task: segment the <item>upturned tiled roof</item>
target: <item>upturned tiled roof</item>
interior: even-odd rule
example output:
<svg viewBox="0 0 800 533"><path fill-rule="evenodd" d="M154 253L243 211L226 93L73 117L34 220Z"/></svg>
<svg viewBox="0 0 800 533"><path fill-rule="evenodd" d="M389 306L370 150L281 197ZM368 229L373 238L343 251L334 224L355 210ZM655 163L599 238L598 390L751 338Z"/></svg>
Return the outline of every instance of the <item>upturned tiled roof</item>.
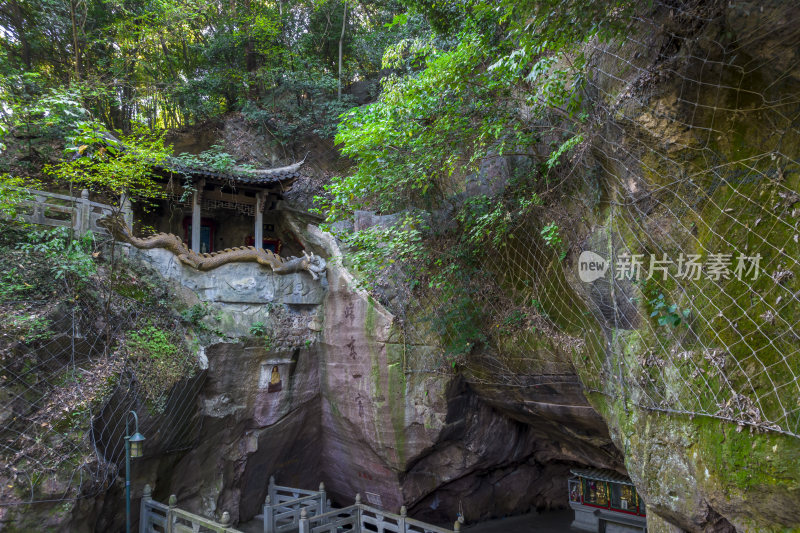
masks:
<svg viewBox="0 0 800 533"><path fill-rule="evenodd" d="M192 168L169 161L159 167L167 172L179 173L219 181L233 182L244 185L266 185L278 183L287 184L300 177L299 169L304 164L305 160L287 166L264 169L250 169L234 166L230 171L221 172L204 168Z"/></svg>
<svg viewBox="0 0 800 533"><path fill-rule="evenodd" d="M255 186L262 185L269 185L279 183L287 186L301 176L299 169L305 162L305 157L300 161L287 166L264 169L252 169L234 165L229 171L223 172L201 167L189 167L174 158L169 158L166 162L153 166L158 170L174 173L187 174L220 182L233 182L238 184ZM110 132L100 132L104 138L106 146L113 146L118 149L125 151L125 147L119 139ZM76 152L72 159L82 158L81 152Z"/></svg>
<svg viewBox="0 0 800 533"><path fill-rule="evenodd" d="M570 469L571 473L577 476L597 481L611 482L621 484L633 486L634 485L629 478L617 472L610 470L595 468L587 468L579 469Z"/></svg>

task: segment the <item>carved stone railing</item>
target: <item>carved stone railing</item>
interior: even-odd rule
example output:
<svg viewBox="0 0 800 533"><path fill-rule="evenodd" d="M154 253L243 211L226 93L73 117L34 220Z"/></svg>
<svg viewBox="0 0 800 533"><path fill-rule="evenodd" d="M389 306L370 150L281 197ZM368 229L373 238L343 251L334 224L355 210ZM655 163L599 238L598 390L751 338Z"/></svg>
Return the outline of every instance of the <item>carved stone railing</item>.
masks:
<svg viewBox="0 0 800 533"><path fill-rule="evenodd" d="M230 526L230 517L228 512L223 512L220 522L215 521L177 508L177 499L175 495L170 496L168 506L152 500L152 492L150 486L146 484L141 502L140 509L139 533L242 533Z"/></svg>
<svg viewBox="0 0 800 533"><path fill-rule="evenodd" d="M303 511L299 521L298 533L338 533L344 529L353 533L375 532L380 533L452 533L461 531L461 519L456 521L452 530L433 525L407 517L405 506L401 507L400 514L390 513L361 503L361 496L357 493L354 505L340 509L336 509L314 516L310 516Z"/></svg>
<svg viewBox="0 0 800 533"><path fill-rule="evenodd" d="M169 507L152 499L150 486L146 484L140 507L140 525L139 529L140 533L146 533L165 532L167 528L167 518Z"/></svg>
<svg viewBox="0 0 800 533"><path fill-rule="evenodd" d="M302 513L306 513L306 516L314 516L322 514L330 510L330 503L326 498L326 494L324 484L320 482L319 491L314 491L276 485L273 475L269 480L269 486L263 509L263 515L264 533L280 533L292 531L297 531Z"/></svg>
<svg viewBox="0 0 800 533"><path fill-rule="evenodd" d="M400 514L390 513L361 503L361 495L357 494L353 505L340 509L331 509L323 484L318 491L305 490L276 485L271 476L263 515L264 533L292 532L305 533L339 533L344 530L353 533L454 533L461 530L462 518L456 521L452 530L407 517L405 505L400 510ZM176 495L170 495L168 506L153 500L150 485L146 485L141 501L139 533L242 533L230 526L230 515L224 511L219 522L178 509Z"/></svg>
<svg viewBox="0 0 800 533"><path fill-rule="evenodd" d="M115 208L111 206L89 200L89 191L84 189L80 197L76 197L43 191L27 190L32 199L22 201L23 209L18 218L25 222L38 225L71 227L79 236L89 231L98 234L108 234L107 230L97 224L98 220L114 212ZM129 202L123 202L123 216L129 223L132 217Z"/></svg>

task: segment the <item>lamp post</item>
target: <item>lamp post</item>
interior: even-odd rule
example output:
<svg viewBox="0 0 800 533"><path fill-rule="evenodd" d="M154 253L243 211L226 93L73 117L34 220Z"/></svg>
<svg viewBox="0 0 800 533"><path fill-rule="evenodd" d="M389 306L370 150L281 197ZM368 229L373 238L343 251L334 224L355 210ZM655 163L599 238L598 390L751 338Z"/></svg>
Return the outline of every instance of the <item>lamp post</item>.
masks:
<svg viewBox="0 0 800 533"><path fill-rule="evenodd" d="M131 505L130 492L130 459L143 456L143 443L145 439L138 431L138 417L135 411L130 411L126 416L125 454L126 452L125 473L126 478L125 483L126 513L126 533L131 533L131 517L130 509ZM130 419L130 415L133 415L134 423L134 434L131 436L129 425Z"/></svg>

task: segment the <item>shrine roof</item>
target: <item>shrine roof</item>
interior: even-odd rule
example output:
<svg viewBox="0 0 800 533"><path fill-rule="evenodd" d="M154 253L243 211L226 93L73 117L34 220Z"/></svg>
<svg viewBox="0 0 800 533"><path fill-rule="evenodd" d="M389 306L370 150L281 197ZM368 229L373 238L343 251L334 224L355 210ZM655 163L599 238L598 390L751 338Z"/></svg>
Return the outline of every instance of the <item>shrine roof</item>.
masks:
<svg viewBox="0 0 800 533"><path fill-rule="evenodd" d="M633 486L633 484L628 477L615 471L596 468L585 468L579 469L575 468L570 470L572 474L581 477L592 480L615 483Z"/></svg>
<svg viewBox="0 0 800 533"><path fill-rule="evenodd" d="M301 177L299 170L305 162L305 157L300 161L287 166L259 169L246 166L234 165L223 171L186 164L186 162L176 157L172 157L161 163L153 165L155 169L167 173L187 175L225 184L251 186L251 187L268 186L279 184L286 188L293 183L297 178ZM103 131L98 133L103 137L105 145L112 146L119 151L127 149L122 142L110 132ZM72 159L78 159L84 156L81 151L77 151Z"/></svg>
<svg viewBox="0 0 800 533"><path fill-rule="evenodd" d="M272 185L276 184L289 185L301 176L299 170L306 160L300 161L288 166L260 169L253 169L234 165L230 170L222 171L199 167L188 167L173 160L168 160L164 165L158 165L160 169L171 173L184 174L212 181L254 186Z"/></svg>

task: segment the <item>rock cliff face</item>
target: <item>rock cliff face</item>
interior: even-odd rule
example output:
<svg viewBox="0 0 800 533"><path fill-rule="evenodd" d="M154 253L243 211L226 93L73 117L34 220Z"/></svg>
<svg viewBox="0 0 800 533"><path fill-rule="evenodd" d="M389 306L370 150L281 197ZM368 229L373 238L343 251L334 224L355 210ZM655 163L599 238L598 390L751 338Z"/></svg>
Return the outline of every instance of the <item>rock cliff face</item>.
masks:
<svg viewBox="0 0 800 533"><path fill-rule="evenodd" d="M329 477L325 484L336 494L349 500L356 491L389 510L405 504L413 514L436 521L454 517L460 502L469 520L522 511L529 508L563 505L566 499L564 485L570 465L589 464L618 467L622 460L610 442L602 421L583 396L575 375L567 376L558 385L531 386L528 392L511 393L504 387L475 389L454 373L432 373L410 372L407 349L393 316L365 294L355 289L351 275L339 266L329 271L330 292L326 298L322 356L325 363L322 378L324 448L322 471ZM338 253L334 242L310 228L309 234L334 254ZM436 347L415 347L415 354Z"/></svg>
<svg viewBox="0 0 800 533"><path fill-rule="evenodd" d="M357 287L349 272L332 260L324 283L315 285L305 273L300 274L314 296L304 304L281 305L282 292L266 290L285 283L270 272L254 265L231 264L214 271L213 281L175 262L168 252L157 250L135 254L184 289L187 301L205 302L221 337L204 348L201 362L206 377L197 397L198 445L178 458L154 458L137 466L137 484L152 483L158 500L175 493L182 507L212 516L225 510L242 522L260 512L270 474L283 484L311 487L323 480L334 501L345 505L359 492L366 501L393 511L406 504L411 514L434 521L451 522L461 505L469 520L564 504L569 466L590 464L618 468L622 461L596 411L587 403L575 374L560 375L558 380L533 378L529 387L510 394L502 385L475 388L454 372L427 373L409 372L406 347L394 316ZM332 257L340 254L335 241L312 226L298 227L307 247ZM254 323L266 323L272 340L269 346L249 332ZM298 323L292 339L282 338L286 323ZM415 354L435 347L416 346ZM274 384L276 369L281 383Z"/></svg>
<svg viewBox="0 0 800 533"><path fill-rule="evenodd" d="M642 37L592 49L591 92L597 124L579 166L583 177L562 207L568 214L561 219L577 244L571 252L559 288L593 319L578 319L598 347L587 346L574 360L591 402L606 420L614 442L624 454L628 472L647 501L650 531L781 531L800 527L800 471L792 458L800 451L796 413L798 398L795 376L798 360L795 332L798 318L797 207L800 176L796 155L800 140L795 121L797 102L784 99L800 90L800 73L795 64L800 35L794 23L800 14L794 2L700 2L656 6L631 33ZM674 260L682 254L728 253L762 257L763 274L743 282L732 275L715 281L704 273L700 281L686 282L673 274L646 282L612 281L613 271L590 284L579 279L578 254L584 250L618 260L622 253L663 254ZM686 322L676 326L666 313L685 310Z"/></svg>
<svg viewBox="0 0 800 533"><path fill-rule="evenodd" d="M537 238L539 228L521 227L515 243L494 254L487 267L499 280L531 279L539 292L531 292L555 326L517 333L500 354L474 353L460 371L420 371L417 358L437 355L435 339L408 341L395 316L361 290L345 267L331 259L325 284L314 284L305 273L280 278L255 265L235 264L202 275L177 264L166 252L154 251L142 259L181 286L189 304L209 305L207 324L218 336L199 351L204 377L196 393L197 444L190 449L145 459L136 465L135 488L151 482L160 501L175 492L181 507L211 516L227 509L234 520L247 521L260 511L270 474L282 484L313 488L322 480L337 504L348 504L359 491L366 502L394 511L405 503L413 516L448 523L462 506L468 520L566 504L566 480L570 466L588 465L628 472L647 502L650 532L777 531L800 528L800 461L797 326L800 317L797 225L800 182L798 116L800 29L800 9L792 2L659 2L630 32L641 40L590 46L592 127L581 158L570 162L581 179L571 181L560 205L548 213L571 242L563 264ZM612 273L591 282L580 281L578 257L585 250L609 259L625 252L699 253L736 251L762 255L769 274L752 287L727 281L652 285L612 280ZM100 515L97 532L118 525L119 485L99 501L78 505L73 516ZM341 255L333 238L288 216L304 247L329 258ZM503 188L485 177L515 163L500 158L468 187L467 193L494 194ZM691 318L682 330L658 322L673 302ZM663 311L646 302L660 292L668 303ZM356 225L381 224L383 219L361 214ZM578 343L559 342L558 334L581 339ZM260 323L269 333L252 333Z"/></svg>

